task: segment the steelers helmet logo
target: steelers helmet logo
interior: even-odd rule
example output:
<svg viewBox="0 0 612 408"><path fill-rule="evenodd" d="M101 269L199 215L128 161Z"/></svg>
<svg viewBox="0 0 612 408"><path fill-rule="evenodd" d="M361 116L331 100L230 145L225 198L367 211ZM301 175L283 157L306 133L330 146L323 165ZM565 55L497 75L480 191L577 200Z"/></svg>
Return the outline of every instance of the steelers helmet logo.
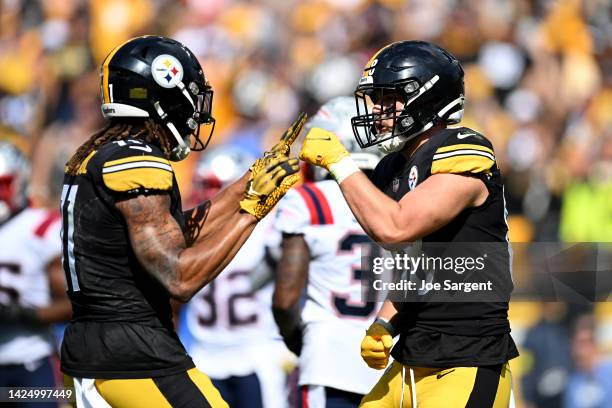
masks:
<svg viewBox="0 0 612 408"><path fill-rule="evenodd" d="M417 166L412 166L412 168L410 169L408 181L409 189L412 190L416 187L418 180L418 170Z"/></svg>
<svg viewBox="0 0 612 408"><path fill-rule="evenodd" d="M152 75L156 83L165 88L172 88L182 81L184 71L182 65L175 57L163 53L154 59L151 66Z"/></svg>

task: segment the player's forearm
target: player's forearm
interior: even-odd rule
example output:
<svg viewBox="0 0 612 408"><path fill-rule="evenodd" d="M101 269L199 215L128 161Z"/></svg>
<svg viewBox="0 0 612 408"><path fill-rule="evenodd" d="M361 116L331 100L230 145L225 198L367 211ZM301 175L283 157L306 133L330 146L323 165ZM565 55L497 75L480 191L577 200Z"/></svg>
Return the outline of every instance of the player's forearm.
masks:
<svg viewBox="0 0 612 408"><path fill-rule="evenodd" d="M240 211L239 202L243 197L245 189L249 176L249 171L242 177L222 190L212 199L184 212L186 220L186 228L185 235L188 246L192 246L197 241L207 236L214 234L228 222L230 218Z"/></svg>
<svg viewBox="0 0 612 408"><path fill-rule="evenodd" d="M279 310L288 311L293 310L300 300L301 295L306 283L310 258L310 251L304 239L303 235L285 235L282 244L282 255L278 265L275 280L275 287L273 295L273 307Z"/></svg>
<svg viewBox="0 0 612 408"><path fill-rule="evenodd" d="M186 302L204 286L218 275L229 263L251 234L257 223L257 219L248 213L237 212L228 218L226 223L215 232L207 235L205 239L199 240L192 246L181 251L178 257L175 282L171 291L176 299Z"/></svg>
<svg viewBox="0 0 612 408"><path fill-rule="evenodd" d="M277 267L273 297L273 305L272 309L274 318L280 333L288 347L298 355L301 348L301 317L300 299L307 280L310 257L310 252L303 235L299 234L293 235L284 234L282 245L282 255Z"/></svg>
<svg viewBox="0 0 612 408"><path fill-rule="evenodd" d="M36 313L38 320L46 324L69 321L72 315L72 306L65 289L65 277L60 258L56 257L47 264L47 272L52 301L50 305L46 307L37 309Z"/></svg>
<svg viewBox="0 0 612 408"><path fill-rule="evenodd" d="M394 337L401 332L402 325L400 313L398 311L401 306L399 304L387 299L383 304L377 315L377 317L374 323L377 323L383 326L392 337Z"/></svg>
<svg viewBox="0 0 612 408"><path fill-rule="evenodd" d="M257 222L256 218L249 214L237 211L229 211L231 215L226 218L226 223L204 237L200 237L191 247L187 247L185 235L174 218L168 211L170 200L169 195L139 196L117 203L118 208L124 216L127 222L131 245L140 263L169 293L174 298L181 301L187 301L202 287L219 273L229 262L251 233ZM207 223L210 219L210 215L202 221Z"/></svg>
<svg viewBox="0 0 612 408"><path fill-rule="evenodd" d="M63 299L61 300L55 301L46 307L38 308L35 310L35 314L38 321L45 324L48 324L69 321L72 315L72 310L70 301L67 299Z"/></svg>
<svg viewBox="0 0 612 408"><path fill-rule="evenodd" d="M383 318L384 319L388 321L390 321L396 317L398 313L398 310L396 306L393 301L389 300L385 300L385 301L382 306L377 315L377 317Z"/></svg>
<svg viewBox="0 0 612 408"><path fill-rule="evenodd" d="M209 229L213 231L219 228L219 226L226 224L233 215L234 212L238 212L240 208L239 203L244 196L245 189L250 175L248 170L242 177L219 192L216 196L212 198L209 219L204 230L205 234Z"/></svg>
<svg viewBox="0 0 612 408"><path fill-rule="evenodd" d="M375 241L382 244L394 244L402 242L403 239L407 237L404 231L396 224L395 220L400 218L400 205L395 201L388 197L382 192L361 172L357 172L352 175L343 181L340 186L344 196L349 206L356 218L367 234Z"/></svg>

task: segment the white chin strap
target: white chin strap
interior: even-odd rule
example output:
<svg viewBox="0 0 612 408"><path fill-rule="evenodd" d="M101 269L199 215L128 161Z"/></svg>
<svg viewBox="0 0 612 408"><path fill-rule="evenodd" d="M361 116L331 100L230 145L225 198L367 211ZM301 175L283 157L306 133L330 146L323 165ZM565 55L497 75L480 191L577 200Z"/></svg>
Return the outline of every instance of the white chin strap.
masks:
<svg viewBox="0 0 612 408"><path fill-rule="evenodd" d="M377 147L381 153L386 154L396 152L402 150L405 145L408 141L430 129L433 126L433 122L429 122L422 128L418 131L414 133L409 136L398 136L388 139L377 145Z"/></svg>
<svg viewBox="0 0 612 408"><path fill-rule="evenodd" d="M177 130L174 125L170 122L166 122L166 125L174 136L177 142L177 146L172 149L170 156L170 161L180 161L184 159L188 156L190 152L190 148L187 143L189 143L184 139L188 139L190 137L182 138Z"/></svg>
<svg viewBox="0 0 612 408"><path fill-rule="evenodd" d="M408 140L405 136L397 136L386 140L377 145L378 150L383 154L387 154L399 151L403 148L405 144ZM388 135L383 135L384 137Z"/></svg>
<svg viewBox="0 0 612 408"><path fill-rule="evenodd" d="M172 122L166 121L167 114L163 110L158 102L154 102L154 107L156 111L159 116L164 122L174 137L177 142L177 146L172 149L170 156L170 160L175 161L180 161L186 158L190 152L190 148L185 140L190 137L183 138L178 131Z"/></svg>

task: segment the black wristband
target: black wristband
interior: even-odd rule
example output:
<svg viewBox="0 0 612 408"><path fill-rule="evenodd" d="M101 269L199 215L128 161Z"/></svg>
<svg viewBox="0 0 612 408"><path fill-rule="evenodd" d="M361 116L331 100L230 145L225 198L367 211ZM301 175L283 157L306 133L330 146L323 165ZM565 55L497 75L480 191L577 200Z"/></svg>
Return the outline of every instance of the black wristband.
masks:
<svg viewBox="0 0 612 408"><path fill-rule="evenodd" d="M395 329L393 325L388 321L380 317L377 317L374 322L375 324L379 324L380 325L387 330L392 337L395 337L397 334Z"/></svg>

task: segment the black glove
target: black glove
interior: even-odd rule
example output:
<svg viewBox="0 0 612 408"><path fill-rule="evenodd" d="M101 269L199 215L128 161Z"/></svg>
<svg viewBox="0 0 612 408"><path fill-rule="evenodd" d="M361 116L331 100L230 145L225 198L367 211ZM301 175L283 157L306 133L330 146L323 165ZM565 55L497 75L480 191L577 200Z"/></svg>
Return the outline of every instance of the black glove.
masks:
<svg viewBox="0 0 612 408"><path fill-rule="evenodd" d="M303 324L302 324L300 316L300 310L299 306L294 306L289 310L273 307L272 309L274 318L277 324L281 336L288 349L298 356L300 355L302 347Z"/></svg>
<svg viewBox="0 0 612 408"><path fill-rule="evenodd" d="M301 326L297 326L293 331L293 332L286 336L283 336L283 340L288 349L292 352L297 356L300 356L303 344L303 331Z"/></svg>

